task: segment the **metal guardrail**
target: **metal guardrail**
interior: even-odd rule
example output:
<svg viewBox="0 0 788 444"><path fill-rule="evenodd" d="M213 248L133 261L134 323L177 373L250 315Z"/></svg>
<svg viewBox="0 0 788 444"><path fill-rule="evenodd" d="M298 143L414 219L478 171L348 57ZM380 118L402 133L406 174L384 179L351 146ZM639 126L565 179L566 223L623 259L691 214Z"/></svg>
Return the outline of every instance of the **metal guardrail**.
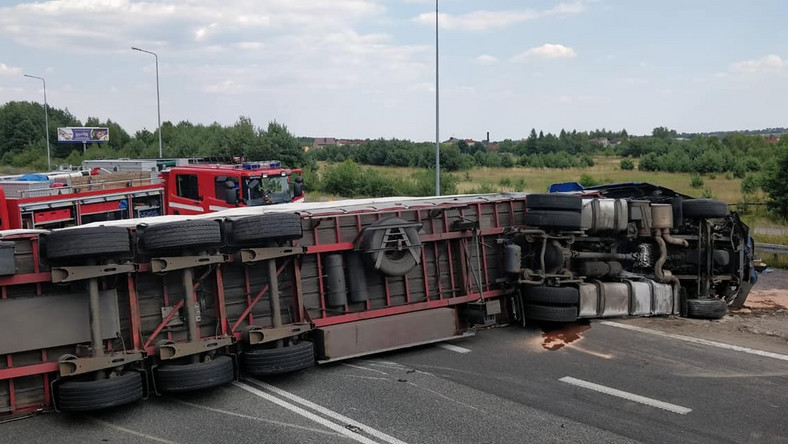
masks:
<svg viewBox="0 0 788 444"><path fill-rule="evenodd" d="M788 255L788 245L775 244L763 243L756 243L755 248L756 252L771 254L782 255Z"/></svg>

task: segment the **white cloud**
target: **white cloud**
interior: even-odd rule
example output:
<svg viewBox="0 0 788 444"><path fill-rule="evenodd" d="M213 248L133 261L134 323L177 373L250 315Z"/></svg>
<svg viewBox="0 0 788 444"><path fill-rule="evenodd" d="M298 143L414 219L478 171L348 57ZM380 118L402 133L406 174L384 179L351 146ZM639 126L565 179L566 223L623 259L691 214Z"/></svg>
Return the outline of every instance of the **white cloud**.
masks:
<svg viewBox="0 0 788 444"><path fill-rule="evenodd" d="M18 76L22 74L21 68L15 67L11 67L7 65L4 63L0 63L0 76Z"/></svg>
<svg viewBox="0 0 788 444"><path fill-rule="evenodd" d="M788 59L782 59L780 56L771 54L758 59L747 60L738 62L731 65L730 70L735 73L750 73L773 72L780 72L788 69Z"/></svg>
<svg viewBox="0 0 788 444"><path fill-rule="evenodd" d="M547 17L579 14L586 10L586 0L578 0L567 3L561 3L549 9L539 11L531 10L490 11L480 10L461 15L453 15L446 13L439 13L439 28L451 30L484 31L505 27L520 23ZM434 26L435 18L435 12L425 12L412 19L414 22Z"/></svg>
<svg viewBox="0 0 788 444"><path fill-rule="evenodd" d="M21 47L62 48L64 54L73 57L87 52L115 57L135 57L129 47L138 46L158 53L162 83L174 77L186 87L198 91L237 93L243 91L290 92L314 89L352 88L357 91L375 89L405 87L419 80L421 74L429 71L426 63L429 46L392 43L390 35L361 33L355 30L358 25L384 17L385 10L379 0L270 0L263 2L256 0L173 0L136 2L129 0L46 0L39 2L0 7L0 37L8 38ZM153 69L153 63L140 62L140 70ZM87 20L92 26L83 26Z"/></svg>
<svg viewBox="0 0 788 444"><path fill-rule="evenodd" d="M558 59L561 58L573 58L577 56L576 52L573 48L558 44L550 44L548 43L540 46L531 48L526 51L511 58L511 61L517 62L532 58Z"/></svg>
<svg viewBox="0 0 788 444"><path fill-rule="evenodd" d="M210 25L200 28L195 31L195 41L202 41L211 35L217 33L218 23L211 23Z"/></svg>
<svg viewBox="0 0 788 444"><path fill-rule="evenodd" d="M479 56L474 59L474 63L485 66L495 64L499 60L495 57L490 55L484 54Z"/></svg>

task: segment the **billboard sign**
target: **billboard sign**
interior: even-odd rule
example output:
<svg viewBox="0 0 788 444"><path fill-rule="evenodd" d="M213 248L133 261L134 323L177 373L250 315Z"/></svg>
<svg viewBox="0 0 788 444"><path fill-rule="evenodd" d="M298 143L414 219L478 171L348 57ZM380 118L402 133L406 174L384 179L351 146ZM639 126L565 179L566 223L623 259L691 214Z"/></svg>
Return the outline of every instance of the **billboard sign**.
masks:
<svg viewBox="0 0 788 444"><path fill-rule="evenodd" d="M57 130L59 143L104 143L109 141L109 129L105 127L64 127Z"/></svg>

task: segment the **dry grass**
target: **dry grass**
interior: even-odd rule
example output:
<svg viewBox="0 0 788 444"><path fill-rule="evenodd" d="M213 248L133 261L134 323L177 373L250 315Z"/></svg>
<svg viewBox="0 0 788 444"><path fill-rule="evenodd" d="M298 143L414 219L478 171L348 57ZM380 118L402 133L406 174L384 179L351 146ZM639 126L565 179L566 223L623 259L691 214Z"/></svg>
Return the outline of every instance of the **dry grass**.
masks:
<svg viewBox="0 0 788 444"><path fill-rule="evenodd" d="M469 171L454 173L460 180L458 187L462 194L486 183L501 191L514 191L510 188L500 186L502 179L509 179L513 183L523 178L526 182L525 192L546 192L550 184L559 182L580 181L581 175L589 175L598 183L633 182L649 182L667 187L694 197L702 197L704 189L695 189L690 186L691 174L685 173L645 172L637 170L621 170L619 164L621 159L616 157L595 157L595 166L587 168L556 169L516 168L475 168ZM718 174L714 180L704 176L705 187L710 190L714 198L733 203L741 200L740 179L726 179L724 174ZM408 175L418 169L414 168L380 167L372 167L389 176L397 176Z"/></svg>

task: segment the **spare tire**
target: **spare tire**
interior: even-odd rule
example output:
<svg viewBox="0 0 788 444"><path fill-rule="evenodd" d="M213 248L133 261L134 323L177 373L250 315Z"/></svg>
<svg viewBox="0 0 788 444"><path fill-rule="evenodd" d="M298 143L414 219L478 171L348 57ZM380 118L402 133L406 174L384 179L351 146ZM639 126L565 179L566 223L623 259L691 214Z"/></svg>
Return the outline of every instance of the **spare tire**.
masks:
<svg viewBox="0 0 788 444"><path fill-rule="evenodd" d="M721 218L727 216L729 213L728 204L722 201L711 199L690 199L682 201L682 207L683 217L690 218Z"/></svg>
<svg viewBox="0 0 788 444"><path fill-rule="evenodd" d="M581 229L582 221L581 213L572 211L531 210L527 210L525 214L525 225L548 229L553 229L571 231L576 231Z"/></svg>
<svg viewBox="0 0 788 444"><path fill-rule="evenodd" d="M118 256L125 257L130 256L131 251L130 244L130 238L128 229L121 227L90 227L88 228L77 228L53 231L45 236L43 241L46 257L50 260L54 260L78 258L100 258L112 256Z"/></svg>
<svg viewBox="0 0 788 444"><path fill-rule="evenodd" d="M575 322L578 317L578 310L577 306L567 305L559 306L555 306L531 304L524 304L524 317L531 320L555 322Z"/></svg>
<svg viewBox="0 0 788 444"><path fill-rule="evenodd" d="M231 220L227 220L226 224L229 226L228 235L228 240L231 245L238 246L256 246L272 241L282 241L300 239L303 235L300 215L291 213L272 213L252 216Z"/></svg>
<svg viewBox="0 0 788 444"><path fill-rule="evenodd" d="M547 210L570 211L580 213L582 210L582 198L577 195L557 193L549 193L545 194L530 194L526 195L526 208L530 210Z"/></svg>
<svg viewBox="0 0 788 444"><path fill-rule="evenodd" d="M216 247L220 245L222 240L219 221L209 220L186 220L153 225L144 227L140 236L141 247L146 250L162 250L182 248L193 248L197 247L204 248Z"/></svg>
<svg viewBox="0 0 788 444"><path fill-rule="evenodd" d="M404 276L418 264L417 258L413 255L419 256L421 252L420 237L415 227L411 226L399 228L393 228L399 225L412 225L412 223L398 217L393 217L379 220L364 230L364 239L361 246L365 251L368 260L372 267L389 276ZM400 242L406 240L413 246L400 249L393 249L383 243L387 242ZM401 239L389 239L385 236L387 232L403 238ZM398 230L395 234L390 230Z"/></svg>
<svg viewBox="0 0 788 444"><path fill-rule="evenodd" d="M724 317L727 313L727 302L722 299L687 299L687 317L702 319L719 319Z"/></svg>
<svg viewBox="0 0 788 444"><path fill-rule="evenodd" d="M579 292L577 288L565 286L561 287L543 286L523 286L521 290L524 301L528 303L545 304L579 304Z"/></svg>

